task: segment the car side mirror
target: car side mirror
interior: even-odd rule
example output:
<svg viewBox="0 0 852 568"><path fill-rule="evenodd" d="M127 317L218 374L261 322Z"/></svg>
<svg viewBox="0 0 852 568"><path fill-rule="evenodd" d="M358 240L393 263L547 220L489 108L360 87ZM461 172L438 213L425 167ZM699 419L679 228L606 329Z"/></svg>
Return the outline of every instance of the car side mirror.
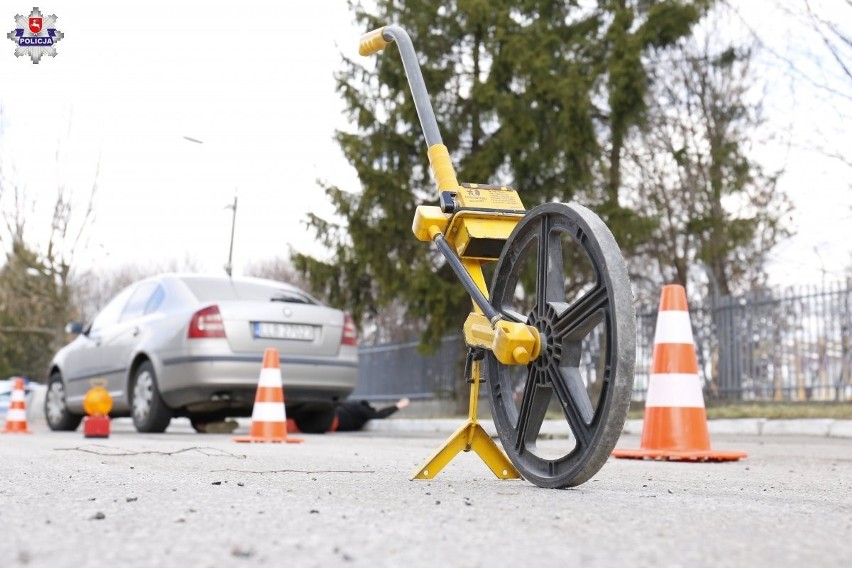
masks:
<svg viewBox="0 0 852 568"><path fill-rule="evenodd" d="M69 322L65 327L65 332L69 334L80 335L83 331L83 324L80 322Z"/></svg>

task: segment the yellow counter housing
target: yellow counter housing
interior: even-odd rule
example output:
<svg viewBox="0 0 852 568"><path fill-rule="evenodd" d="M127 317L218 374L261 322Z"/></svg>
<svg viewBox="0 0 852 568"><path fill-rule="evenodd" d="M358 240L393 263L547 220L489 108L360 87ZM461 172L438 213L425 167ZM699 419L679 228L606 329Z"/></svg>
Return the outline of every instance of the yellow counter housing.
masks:
<svg viewBox="0 0 852 568"><path fill-rule="evenodd" d="M514 189L504 186L491 186L475 184L461 184L454 193L454 198L460 210L453 215L445 236L460 257L485 261L498 260L505 243L515 226L525 213L524 207L518 194Z"/></svg>
<svg viewBox="0 0 852 568"><path fill-rule="evenodd" d="M500 217L491 214L486 216L473 212L463 211L455 215L448 230L447 239L460 257L477 259L487 261L498 259L505 243L518 221L523 216L519 215Z"/></svg>

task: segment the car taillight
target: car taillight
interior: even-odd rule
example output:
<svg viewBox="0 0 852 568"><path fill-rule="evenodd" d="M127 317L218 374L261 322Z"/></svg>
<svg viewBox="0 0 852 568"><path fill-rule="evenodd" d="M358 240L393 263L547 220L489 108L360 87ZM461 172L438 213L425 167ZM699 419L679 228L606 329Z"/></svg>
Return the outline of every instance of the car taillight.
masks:
<svg viewBox="0 0 852 568"><path fill-rule="evenodd" d="M188 338L225 338L226 336L224 325L218 306L213 305L196 312L192 317L189 327L188 334Z"/></svg>
<svg viewBox="0 0 852 568"><path fill-rule="evenodd" d="M342 344L344 345L357 346L357 331L353 318L348 314L344 314L344 322L342 334Z"/></svg>

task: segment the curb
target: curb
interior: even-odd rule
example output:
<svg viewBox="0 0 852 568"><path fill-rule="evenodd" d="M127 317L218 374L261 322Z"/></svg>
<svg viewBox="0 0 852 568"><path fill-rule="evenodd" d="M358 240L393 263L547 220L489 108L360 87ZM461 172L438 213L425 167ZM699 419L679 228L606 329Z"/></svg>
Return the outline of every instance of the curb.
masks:
<svg viewBox="0 0 852 568"><path fill-rule="evenodd" d="M707 421L709 434L716 435L787 436L791 435L839 438L852 438L852 420L820 419L773 420L767 419L717 419ZM415 419L393 418L386 420L374 420L367 423L363 430L375 432L442 433L451 434L465 421L464 417L446 419ZM560 437L568 437L570 432L567 422L559 420L547 420L542 424L541 434L545 436ZM629 435L642 435L643 419L626 420L623 432ZM491 418L478 421L490 436L496 436L496 429Z"/></svg>

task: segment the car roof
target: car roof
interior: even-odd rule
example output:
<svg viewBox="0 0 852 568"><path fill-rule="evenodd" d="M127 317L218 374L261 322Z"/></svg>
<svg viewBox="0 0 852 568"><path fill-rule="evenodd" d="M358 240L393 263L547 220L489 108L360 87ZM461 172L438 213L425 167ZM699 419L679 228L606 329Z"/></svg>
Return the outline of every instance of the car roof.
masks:
<svg viewBox="0 0 852 568"><path fill-rule="evenodd" d="M303 290L291 284L275 280L265 278L242 276L230 276L217 274L195 273L169 273L158 276L161 278L173 278L181 280L210 280L240 282L269 285L284 288L292 291L305 293Z"/></svg>
<svg viewBox="0 0 852 568"><path fill-rule="evenodd" d="M306 293L305 291L291 284L276 280L265 278L245 276L232 276L210 273L193 273L172 272L168 273L163 273L140 279L133 284L141 282L170 279L183 281L196 279L226 281L241 282L270 285L279 287L297 292Z"/></svg>
<svg viewBox="0 0 852 568"><path fill-rule="evenodd" d="M175 272L173 273L166 273L141 280L140 282L153 280L162 281L179 281L185 284L192 281L205 281L241 283L273 287L278 289L292 292L305 297L317 305L322 305L324 304L305 291L298 287L288 283L266 278L243 276L230 276L218 274L204 273L183 273Z"/></svg>

